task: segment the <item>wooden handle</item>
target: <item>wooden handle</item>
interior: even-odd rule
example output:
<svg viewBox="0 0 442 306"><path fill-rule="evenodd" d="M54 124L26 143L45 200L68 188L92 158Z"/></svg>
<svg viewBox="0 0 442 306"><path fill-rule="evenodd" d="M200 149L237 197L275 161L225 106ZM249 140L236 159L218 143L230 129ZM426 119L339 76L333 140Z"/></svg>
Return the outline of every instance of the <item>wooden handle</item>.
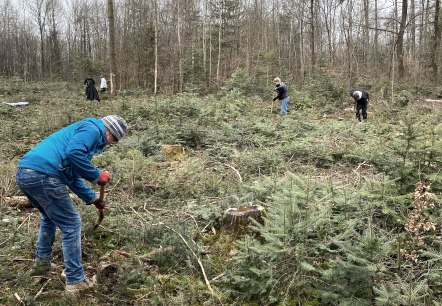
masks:
<svg viewBox="0 0 442 306"><path fill-rule="evenodd" d="M101 223L104 218L104 209L99 209L98 212L98 219L96 223L93 228L94 231ZM105 185L100 185L100 193L99 198L102 203L104 199L105 188Z"/></svg>
<svg viewBox="0 0 442 306"><path fill-rule="evenodd" d="M100 185L100 192L99 197L100 201L103 201L104 199L105 189L105 185Z"/></svg>

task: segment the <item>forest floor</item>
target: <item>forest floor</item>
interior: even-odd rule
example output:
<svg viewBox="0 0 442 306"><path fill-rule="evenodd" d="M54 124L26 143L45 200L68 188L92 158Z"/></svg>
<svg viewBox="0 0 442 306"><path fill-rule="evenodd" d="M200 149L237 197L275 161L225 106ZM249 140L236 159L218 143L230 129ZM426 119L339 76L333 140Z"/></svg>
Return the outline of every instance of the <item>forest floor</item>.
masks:
<svg viewBox="0 0 442 306"><path fill-rule="evenodd" d="M402 108L374 98L370 104L368 125L355 122L350 100L344 95L335 110L323 114L317 108L306 107L294 97L288 117L279 115L276 108L271 113L271 103L264 102L258 97L245 97L231 93L207 97L184 95L154 97L142 92L124 92L112 100L105 94L100 102L83 100L82 89L69 84L41 83L18 85L0 98L0 102L29 101L29 106L11 106L0 103L0 195L0 305L300 305L310 300L312 305L335 305L330 296L321 295L317 288L293 292L285 284L284 268L273 270L272 282L260 281L258 273L253 287L244 285L240 277L252 277L242 270L247 253L242 243L249 243L244 234L234 234L222 226L223 213L227 208L262 204L270 213L269 219L277 220L277 206L296 202L312 229L319 227L304 237L323 245L331 231L323 237L321 233L329 225L318 225L308 217L315 210L319 221L322 214L321 207L349 215L353 210L336 210L342 200L365 210L380 191L378 184L394 189L394 196L404 197L388 207L381 206L391 200L379 200L370 211L385 235L390 229L383 225L394 217L406 222L407 210L412 204L411 195L419 177L427 176L433 183L435 192L441 189L437 172L410 173L423 164L438 165L440 156L440 108L434 103L412 103ZM52 269L47 275L35 278L29 275L33 260L40 215L34 208L8 205L5 197L21 196L15 184L15 169L19 158L43 138L68 124L89 116L100 117L111 114L121 115L128 121L130 129L129 137L93 159L94 165L113 172L113 179L106 189L106 215L99 229L92 229L97 217L96 210L73 197L83 221L82 243L84 264L87 275L97 275L98 287L78 295L67 294L64 289L63 262L59 232L54 244ZM164 145L178 145L184 149L183 154L171 155L164 151ZM329 268L325 260L307 256L297 267L306 268L304 262L323 262L321 269ZM381 299L372 290L360 296L375 304ZM397 249L393 248L383 262L387 268ZM331 281L316 273L317 284ZM299 189L288 197L287 192L295 185ZM414 305L424 305L428 300L421 299ZM272 261L271 256L261 260L261 264ZM422 151L422 142L430 155ZM314 272L303 270L303 276ZM384 277L378 276L385 283L390 282ZM367 215L354 216L365 220ZM341 235L349 230L343 226ZM275 267L285 261L277 260ZM260 288L260 293L251 288Z"/></svg>

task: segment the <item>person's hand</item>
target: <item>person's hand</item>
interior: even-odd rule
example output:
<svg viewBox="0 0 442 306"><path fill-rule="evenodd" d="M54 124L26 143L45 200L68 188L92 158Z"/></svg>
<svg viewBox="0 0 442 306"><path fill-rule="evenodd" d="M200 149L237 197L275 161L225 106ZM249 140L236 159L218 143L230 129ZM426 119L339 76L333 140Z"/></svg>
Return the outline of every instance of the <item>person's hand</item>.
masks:
<svg viewBox="0 0 442 306"><path fill-rule="evenodd" d="M107 171L101 171L100 175L98 179L98 184L100 185L104 185L108 183L112 178L112 175Z"/></svg>
<svg viewBox="0 0 442 306"><path fill-rule="evenodd" d="M103 200L102 201L97 193L94 198L89 202L86 203L86 205L90 205L94 204L97 209L103 209L105 208L105 204Z"/></svg>
<svg viewBox="0 0 442 306"><path fill-rule="evenodd" d="M103 209L105 208L105 204L104 201L98 200L97 202L93 203L97 209Z"/></svg>
<svg viewBox="0 0 442 306"><path fill-rule="evenodd" d="M94 206L98 209L103 209L105 208L105 204L103 200L102 201L98 195L97 194L91 204L96 205Z"/></svg>

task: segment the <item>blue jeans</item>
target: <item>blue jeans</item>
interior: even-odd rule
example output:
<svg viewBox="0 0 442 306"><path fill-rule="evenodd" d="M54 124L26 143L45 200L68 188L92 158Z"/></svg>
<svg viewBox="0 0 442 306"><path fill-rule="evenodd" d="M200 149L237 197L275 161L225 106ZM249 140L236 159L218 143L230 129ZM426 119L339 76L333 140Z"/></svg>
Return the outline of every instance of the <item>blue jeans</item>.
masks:
<svg viewBox="0 0 442 306"><path fill-rule="evenodd" d="M287 115L288 111L289 98L288 97L282 100L281 101L281 114L286 115Z"/></svg>
<svg viewBox="0 0 442 306"><path fill-rule="evenodd" d="M74 284L85 279L83 266L81 262L81 219L69 194L68 187L58 179L43 173L29 169L22 169L18 168L16 175L16 180L17 184L21 190L31 202L33 206L41 212L41 217L35 256L37 261L49 263L52 259L52 246L54 242L56 227L60 228L66 279L66 284Z"/></svg>

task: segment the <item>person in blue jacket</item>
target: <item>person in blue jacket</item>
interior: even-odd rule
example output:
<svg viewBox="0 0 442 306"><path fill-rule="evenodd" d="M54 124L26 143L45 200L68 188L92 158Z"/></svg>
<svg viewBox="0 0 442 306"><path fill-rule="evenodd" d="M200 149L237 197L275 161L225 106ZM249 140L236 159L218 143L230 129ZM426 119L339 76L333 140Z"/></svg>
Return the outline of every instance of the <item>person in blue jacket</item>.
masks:
<svg viewBox="0 0 442 306"><path fill-rule="evenodd" d="M127 135L128 127L124 119L115 115L111 115L101 118L87 118L72 124L54 133L43 140L21 158L18 163L16 175L16 182L22 192L41 213L35 256L35 263L30 275L40 275L48 272L51 266L52 254L52 247L57 226L61 232L62 247L66 279L66 291L73 292L95 286L95 278L86 278L81 260L81 218L70 197L68 188L88 205L93 204L99 209L104 209L104 204L99 197L83 180L103 185L109 182L112 177L108 171L101 171L92 164L91 160L94 154L101 153L106 145L114 144Z"/></svg>
<svg viewBox="0 0 442 306"><path fill-rule="evenodd" d="M273 101L280 100L281 102L281 114L283 115L287 115L288 113L288 109L289 99L287 90L287 86L283 83L279 77L276 77L274 80L275 90L277 94L273 99Z"/></svg>
<svg viewBox="0 0 442 306"><path fill-rule="evenodd" d="M362 123L362 120L367 121L368 118L367 111L369 99L369 94L367 91L363 90L355 89L351 89L350 92L350 96L354 99L355 103L354 109L355 111L355 116L358 123ZM361 118L361 112L362 114L362 119Z"/></svg>

